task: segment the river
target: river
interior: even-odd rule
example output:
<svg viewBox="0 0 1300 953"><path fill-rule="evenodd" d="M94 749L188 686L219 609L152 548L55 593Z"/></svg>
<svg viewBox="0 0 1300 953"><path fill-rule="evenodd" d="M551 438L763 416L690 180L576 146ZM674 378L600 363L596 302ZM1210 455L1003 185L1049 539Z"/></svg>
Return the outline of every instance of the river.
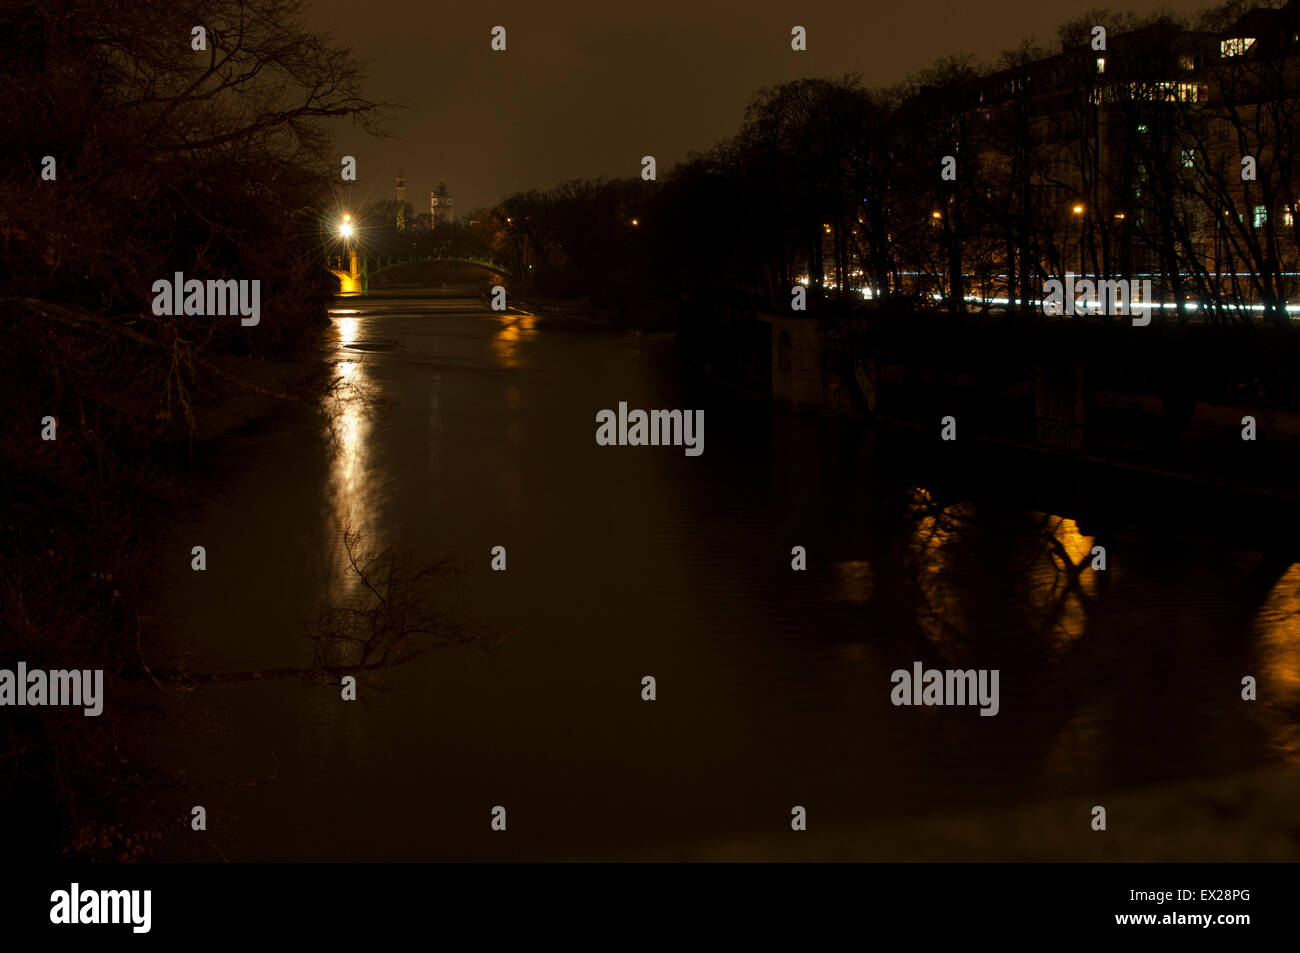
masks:
<svg viewBox="0 0 1300 953"><path fill-rule="evenodd" d="M213 493L175 523L157 658L184 656L193 668L241 670L309 662L304 634L320 606L349 587L341 529L350 524L368 545L406 548L417 561L450 561L443 609L473 640L361 679L358 701L343 701L338 688L282 679L210 686L173 698L132 750L200 787L167 797L179 817L201 803L209 820L202 847L182 837L162 847L164 856L261 860L443 860L633 856L665 846L789 832L792 806L805 806L811 826L887 823L1059 797L1100 804L1109 793L1297 760L1295 725L1273 702L1300 696L1300 563L1198 528L1195 513L1116 517L1102 502L1041 487L1032 500L953 473L856 421L794 414L734 395L687 368L670 333L636 333L567 316L491 313L477 298L437 295L340 299L332 310L336 372L350 384L331 408L332 428L307 408L289 409L220 439L210 453ZM705 452L694 458L678 447L597 447L596 413L623 400L632 408L705 410ZM891 673L914 665L999 670L999 710L891 705ZM1096 544L1107 546L1107 571L1063 572L1063 558L1087 565ZM1241 677L1260 680L1261 701L1242 701ZM191 546L207 548L207 571L190 571ZM507 832L492 831L490 811L507 808ZM507 570L491 570L492 547L506 547ZM807 571L791 570L793 546L806 548ZM656 700L641 700L645 675L656 678Z"/></svg>

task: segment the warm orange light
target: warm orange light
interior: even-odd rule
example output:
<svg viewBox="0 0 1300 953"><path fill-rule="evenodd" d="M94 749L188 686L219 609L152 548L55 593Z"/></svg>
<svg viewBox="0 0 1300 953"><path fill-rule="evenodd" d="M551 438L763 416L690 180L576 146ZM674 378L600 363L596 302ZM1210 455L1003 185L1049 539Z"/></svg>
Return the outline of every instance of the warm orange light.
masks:
<svg viewBox="0 0 1300 953"><path fill-rule="evenodd" d="M1084 211L1084 207L1082 204L1078 204L1073 207L1073 213L1077 215L1082 215Z"/></svg>
<svg viewBox="0 0 1300 953"><path fill-rule="evenodd" d="M637 226L639 223L638 219L634 218L630 221L633 226Z"/></svg>
<svg viewBox="0 0 1300 953"><path fill-rule="evenodd" d="M941 212L937 211L932 211L932 218L937 220L942 218Z"/></svg>

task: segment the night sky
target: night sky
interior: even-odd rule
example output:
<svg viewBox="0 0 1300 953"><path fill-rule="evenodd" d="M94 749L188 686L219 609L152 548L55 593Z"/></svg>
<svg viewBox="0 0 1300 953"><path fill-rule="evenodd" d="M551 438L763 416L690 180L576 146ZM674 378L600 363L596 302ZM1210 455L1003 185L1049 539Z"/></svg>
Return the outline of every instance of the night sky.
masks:
<svg viewBox="0 0 1300 953"><path fill-rule="evenodd" d="M741 5L696 1L625 4L505 2L438 5L408 0L312 0L308 16L313 28L331 30L371 64L368 92L373 98L406 104L387 127L397 138L378 141L346 127L339 130L340 153L359 157L359 202L392 197L393 174L400 165L407 173L408 197L416 212L428 212L428 193L441 180L448 182L458 216L521 189L549 187L567 178L639 174L641 155L655 154L661 175L691 151L707 149L739 128L745 106L757 88L803 77L832 77L859 71L868 85L890 86L946 55L964 50L988 61L1029 36L1053 43L1058 25L1091 8L1085 1L1004 0L996 14L979 2L801 3L755 0ZM1207 0L1170 0L1166 5L1176 13L1193 14L1211 5ZM790 51L790 28L798 23L808 29L808 52ZM506 26L509 50L498 54L489 49L491 27ZM1126 8L1137 14L1158 9L1160 0L1135 0Z"/></svg>

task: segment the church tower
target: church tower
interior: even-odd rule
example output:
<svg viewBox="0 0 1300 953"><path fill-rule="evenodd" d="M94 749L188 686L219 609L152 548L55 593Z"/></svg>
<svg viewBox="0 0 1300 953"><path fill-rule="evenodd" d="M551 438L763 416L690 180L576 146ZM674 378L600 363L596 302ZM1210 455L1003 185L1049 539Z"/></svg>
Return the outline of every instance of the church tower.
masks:
<svg viewBox="0 0 1300 953"><path fill-rule="evenodd" d="M453 220L453 199L444 182L440 182L438 189L431 194L431 224L435 227L440 224L450 224Z"/></svg>
<svg viewBox="0 0 1300 953"><path fill-rule="evenodd" d="M405 230L406 226L405 213L405 204L406 186L403 171L399 168L396 178L396 197L397 201L396 220L396 226L399 231Z"/></svg>

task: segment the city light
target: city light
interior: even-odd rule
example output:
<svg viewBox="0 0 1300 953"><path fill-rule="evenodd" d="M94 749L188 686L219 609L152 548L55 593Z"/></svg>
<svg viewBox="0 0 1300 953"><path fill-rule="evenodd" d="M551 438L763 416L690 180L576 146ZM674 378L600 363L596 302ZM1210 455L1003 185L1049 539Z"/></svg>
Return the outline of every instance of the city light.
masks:
<svg viewBox="0 0 1300 953"><path fill-rule="evenodd" d="M340 235L345 239L352 237L354 233L354 227L351 223L351 214L344 214L339 229Z"/></svg>

